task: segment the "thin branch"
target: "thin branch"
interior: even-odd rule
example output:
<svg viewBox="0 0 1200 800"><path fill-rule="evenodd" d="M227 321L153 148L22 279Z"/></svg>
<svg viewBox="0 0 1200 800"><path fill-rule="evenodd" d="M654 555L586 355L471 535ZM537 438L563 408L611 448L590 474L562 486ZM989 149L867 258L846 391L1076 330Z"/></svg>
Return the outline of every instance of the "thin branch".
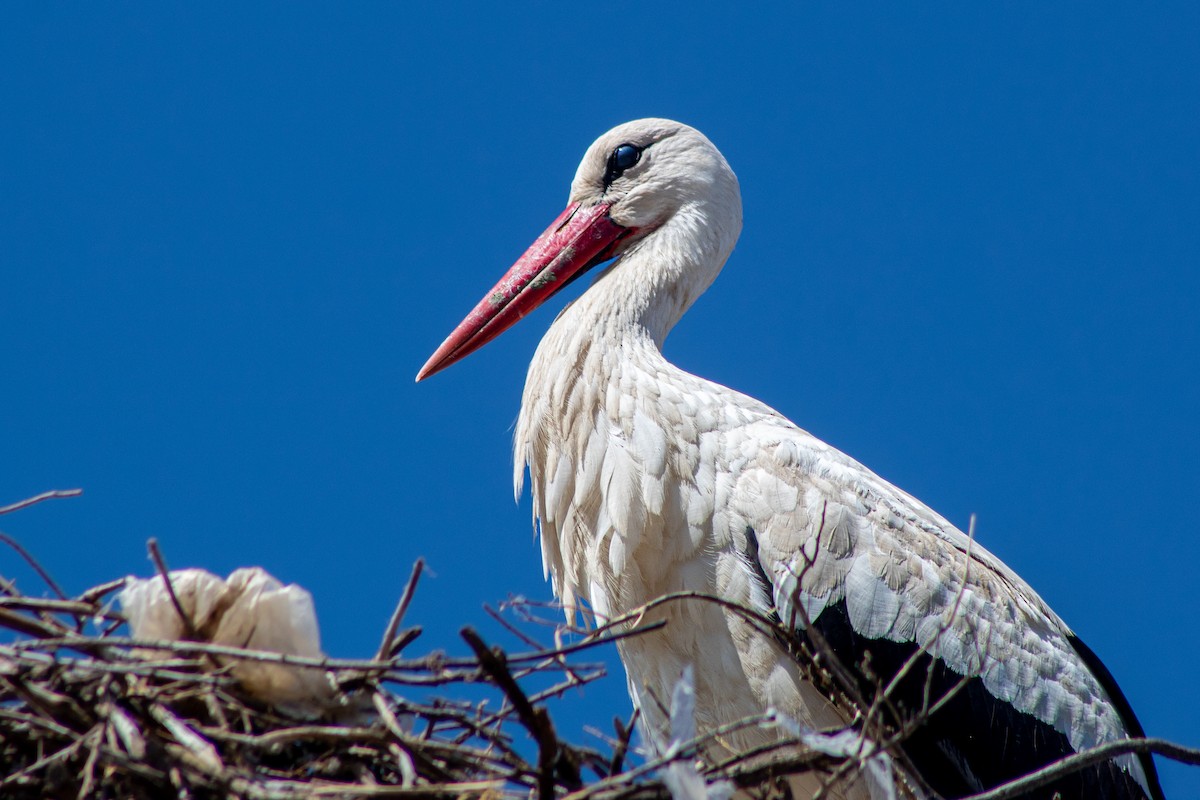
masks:
<svg viewBox="0 0 1200 800"><path fill-rule="evenodd" d="M50 499L59 499L80 496L84 490L77 488L76 489L60 490L51 490L12 504L5 506L0 506L0 515L11 513L31 506Z"/></svg>
<svg viewBox="0 0 1200 800"><path fill-rule="evenodd" d="M96 603L104 596L118 589L123 588L127 581L127 578L119 578L88 589L76 599L80 602L89 603Z"/></svg>
<svg viewBox="0 0 1200 800"><path fill-rule="evenodd" d="M414 595L417 584L425 566L424 559L418 558L414 563L409 577L405 585L400 599L386 628L379 648L376 655L376 660L384 661L395 656L400 648L396 646L396 634ZM410 637L405 643L411 641Z"/></svg>
<svg viewBox="0 0 1200 800"><path fill-rule="evenodd" d="M163 557L156 538L151 537L147 543L148 552L157 570L161 576L172 604L184 627L185 635L190 639L195 638L197 633L193 620L184 610L174 589L166 563Z"/></svg>
<svg viewBox="0 0 1200 800"><path fill-rule="evenodd" d="M513 677L507 665L505 654L498 648L489 649L482 639L471 627L464 627L459 633L476 654L482 669L489 674L511 703L522 723L538 743L538 791L542 800L554 800L555 772L565 767L567 771L566 780L577 787L581 781L576 769L572 775L573 766L561 760L561 748L551 720L544 708L535 707Z"/></svg>
<svg viewBox="0 0 1200 800"><path fill-rule="evenodd" d="M963 800L1010 800L1067 775L1121 755L1144 752L1154 753L1184 764L1200 766L1200 748L1185 747L1161 738L1143 738L1119 740L1085 750L1059 760L1034 772L988 791L969 796Z"/></svg>
<svg viewBox="0 0 1200 800"><path fill-rule="evenodd" d="M58 584L32 555L11 536L0 532L0 540L16 551L34 570L47 585L61 599L65 600L69 598ZM52 493L46 493L30 500L0 509L0 513L4 513L24 507L45 498Z"/></svg>
<svg viewBox="0 0 1200 800"><path fill-rule="evenodd" d="M23 597L0 597L0 608L8 608L22 610L33 610L54 613L79 615L96 618L113 619L124 619L120 615L99 609L93 604L72 600L64 600L33 598Z"/></svg>
<svg viewBox="0 0 1200 800"><path fill-rule="evenodd" d="M526 645L535 648L543 648L543 645L535 639L522 631L506 619L501 613L494 609L490 605L484 604L484 611L503 627Z"/></svg>

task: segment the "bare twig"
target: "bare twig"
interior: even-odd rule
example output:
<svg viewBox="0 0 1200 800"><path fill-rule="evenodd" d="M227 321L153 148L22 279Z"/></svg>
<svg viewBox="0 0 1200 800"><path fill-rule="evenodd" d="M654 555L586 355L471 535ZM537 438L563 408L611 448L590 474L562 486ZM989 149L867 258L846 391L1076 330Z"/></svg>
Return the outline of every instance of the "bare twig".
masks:
<svg viewBox="0 0 1200 800"><path fill-rule="evenodd" d="M1140 739L1126 739L1112 742L1077 753L1059 760L1037 771L988 791L970 796L964 800L1010 800L1054 781L1064 776L1121 755L1140 752L1151 752L1181 763L1191 765L1200 765L1200 748L1188 748L1160 738L1144 738Z"/></svg>
<svg viewBox="0 0 1200 800"><path fill-rule="evenodd" d="M0 532L0 540L16 551L31 567L55 594L61 599L67 599L67 595L50 575L32 555L11 536ZM24 501L24 504L16 504L0 509L0 513L5 513L25 507L40 499L46 499L45 495L28 501Z"/></svg>
<svg viewBox="0 0 1200 800"><path fill-rule="evenodd" d="M183 625L187 638L195 638L197 634L196 628L192 619L184 610L174 589L166 563L163 557L156 538L151 537L147 542L147 546L150 557L160 575L173 606Z"/></svg>
<svg viewBox="0 0 1200 800"><path fill-rule="evenodd" d="M482 669L490 675L514 707L522 723L538 743L538 789L541 800L554 800L555 771L566 773L568 784L579 785L580 779L576 766L561 758L561 747L549 716L544 708L535 707L513 677L508 667L505 655L499 648L489 649L473 628L465 627L459 633L476 654Z"/></svg>
<svg viewBox="0 0 1200 800"><path fill-rule="evenodd" d="M640 713L635 710L628 723L623 723L619 717L614 717L613 722L617 738L609 765L609 774L616 774L621 772L624 764L624 760L628 752L635 724Z"/></svg>
<svg viewBox="0 0 1200 800"><path fill-rule="evenodd" d="M59 499L80 496L83 490L76 487L76 489L60 490L53 490L47 491L21 501L5 506L0 506L0 515L11 513L50 499Z"/></svg>
<svg viewBox="0 0 1200 800"><path fill-rule="evenodd" d="M103 597L118 589L122 588L127 582L127 578L119 578L91 588L86 591L77 598L79 602L90 603L96 603Z"/></svg>
<svg viewBox="0 0 1200 800"><path fill-rule="evenodd" d="M384 661L395 656L402 646L397 646L396 634L414 595L417 584L425 566L425 560L418 558L414 564L399 601L391 617L376 655L376 660ZM413 640L409 638L404 643Z"/></svg>

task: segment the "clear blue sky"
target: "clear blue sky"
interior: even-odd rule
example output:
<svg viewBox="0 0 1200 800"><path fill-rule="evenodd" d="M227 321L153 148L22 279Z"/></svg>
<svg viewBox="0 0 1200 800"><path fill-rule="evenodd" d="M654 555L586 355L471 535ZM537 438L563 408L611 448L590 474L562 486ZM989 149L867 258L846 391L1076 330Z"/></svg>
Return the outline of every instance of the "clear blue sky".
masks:
<svg viewBox="0 0 1200 800"><path fill-rule="evenodd" d="M667 354L687 369L757 396L963 525L977 512L979 539L1031 582L1113 669L1150 733L1200 746L1200 610L1195 509L1200 482L1200 6L1184 2L1151 6L927 3L915 10L808 3L783 16L724 3L500 5L330 4L7 4L0 12L0 504L51 488L83 487L85 494L0 520L73 591L129 572L148 573L144 540L159 537L172 564L224 571L254 563L313 590L331 654L371 653L413 560L424 555L432 568L413 613L432 643L463 651L455 632L465 622L495 633L479 608L513 593L546 598L527 500L512 505L510 443L526 362L560 303L555 301L483 351L419 387L412 379L422 361L560 209L582 150L612 124L643 116L670 116L697 126L722 148L743 183L746 229L726 271L668 341ZM628 702L619 676L572 705L563 726L606 725ZM1200 771L1164 766L1164 782L1173 798L1200 798ZM0 571L36 588L9 552L0 551Z"/></svg>

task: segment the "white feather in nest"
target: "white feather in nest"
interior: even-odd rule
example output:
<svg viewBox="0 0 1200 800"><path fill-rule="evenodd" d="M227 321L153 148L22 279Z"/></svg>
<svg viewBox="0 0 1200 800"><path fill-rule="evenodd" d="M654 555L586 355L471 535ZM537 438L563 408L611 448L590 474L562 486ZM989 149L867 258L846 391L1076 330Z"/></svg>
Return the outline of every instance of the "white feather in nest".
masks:
<svg viewBox="0 0 1200 800"><path fill-rule="evenodd" d="M311 594L295 584L284 585L260 567L236 569L225 581L201 568L171 571L171 586L191 624L192 634L177 611L161 576L145 579L130 577L118 597L134 637L147 640L194 640L208 643L315 658L322 657L318 625ZM291 715L307 718L318 717L333 704L333 691L323 670L229 658L216 658L250 695Z"/></svg>
<svg viewBox="0 0 1200 800"><path fill-rule="evenodd" d="M672 760L659 774L671 794L673 800L728 800L734 795L734 786L728 781L707 782L698 770L695 758L684 757ZM671 739L666 754L672 755L696 739L695 706L695 691L692 665L688 665L684 669L672 692L670 711Z"/></svg>

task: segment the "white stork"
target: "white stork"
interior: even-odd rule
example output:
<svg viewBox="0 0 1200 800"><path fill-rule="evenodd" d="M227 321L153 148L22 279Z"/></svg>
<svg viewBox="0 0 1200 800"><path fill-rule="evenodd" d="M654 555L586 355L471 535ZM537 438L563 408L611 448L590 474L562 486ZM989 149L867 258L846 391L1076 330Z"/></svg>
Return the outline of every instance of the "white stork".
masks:
<svg viewBox="0 0 1200 800"><path fill-rule="evenodd" d="M870 672L886 681L917 651L925 664L896 685L892 700L910 713L920 707L928 679L935 698L966 677L965 687L905 741L904 754L926 785L915 791L956 798L989 788L1084 748L1141 735L1142 729L1109 672L1022 578L931 509L751 397L684 372L659 352L670 330L721 270L741 231L742 213L738 181L720 151L700 132L672 120L644 119L619 126L599 137L586 152L571 188L568 206L430 358L416 378L422 380L486 344L583 272L612 259L586 292L561 312L541 342L530 365L515 437L515 479L518 496L528 467L545 569L567 610L585 602L601 619L625 614L669 593L688 591L718 596L798 626L812 624L848 666L858 671L869 653ZM695 600L660 604L653 613L668 623L654 633L624 640L619 647L632 695L652 741L663 747L670 735L665 706L685 666L694 668L696 722L701 733L774 708L810 729L833 729L858 722L817 687L777 643L726 606ZM1071 775L1025 797L1162 798L1152 759L1126 754ZM722 745L740 752L776 739L780 729L760 725L721 737ZM876 685L858 672L864 693Z"/></svg>

